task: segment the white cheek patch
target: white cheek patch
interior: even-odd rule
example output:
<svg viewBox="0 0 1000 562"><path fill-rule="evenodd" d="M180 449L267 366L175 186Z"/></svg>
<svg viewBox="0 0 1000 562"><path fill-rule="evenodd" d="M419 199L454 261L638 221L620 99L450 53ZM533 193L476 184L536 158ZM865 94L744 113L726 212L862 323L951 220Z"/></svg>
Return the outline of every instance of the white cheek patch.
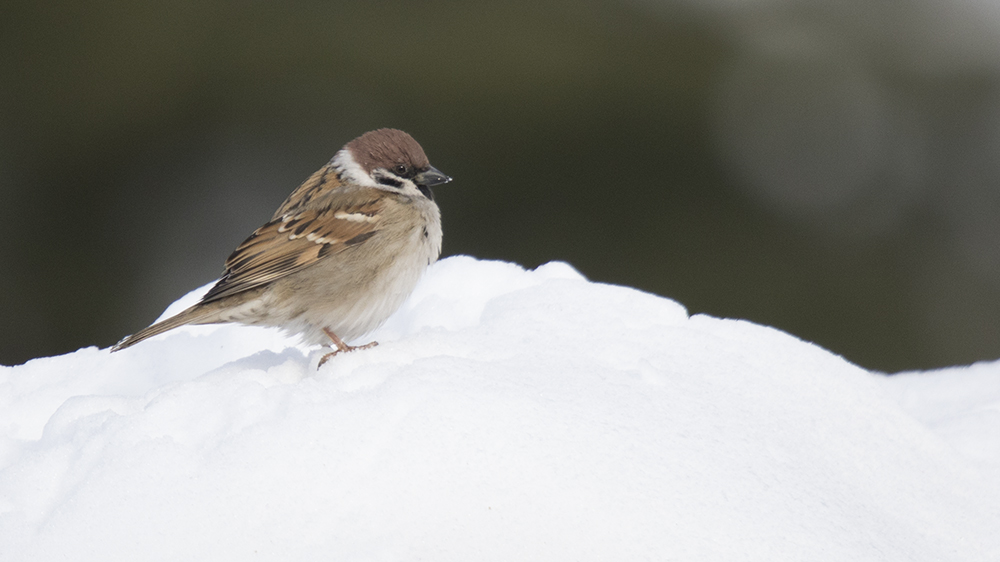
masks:
<svg viewBox="0 0 1000 562"><path fill-rule="evenodd" d="M339 171L343 179L350 183L368 187L380 187L360 166L355 160L349 151L345 149L339 150L331 161L332 165Z"/></svg>
<svg viewBox="0 0 1000 562"><path fill-rule="evenodd" d="M386 185L378 182L358 164L348 149L340 149L331 161L331 165L336 169L344 182L366 187L370 187L415 198L423 196L414 183L407 179L401 178L381 169L376 172L383 174L382 178L388 178L399 185Z"/></svg>

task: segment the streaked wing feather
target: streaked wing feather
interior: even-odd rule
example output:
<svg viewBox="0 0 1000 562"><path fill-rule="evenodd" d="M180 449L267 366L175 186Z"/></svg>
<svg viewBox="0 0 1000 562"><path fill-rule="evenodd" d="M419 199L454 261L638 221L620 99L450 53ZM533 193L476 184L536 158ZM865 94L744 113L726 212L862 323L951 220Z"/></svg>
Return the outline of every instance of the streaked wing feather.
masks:
<svg viewBox="0 0 1000 562"><path fill-rule="evenodd" d="M382 202L378 200L370 200L348 207L336 206L329 208L289 213L260 227L237 248L226 262L226 271L221 280L203 297L203 302L213 301L264 285L301 270L323 259L336 259L336 255L350 247L364 243L378 232Z"/></svg>
<svg viewBox="0 0 1000 562"><path fill-rule="evenodd" d="M306 206L316 199L321 197L326 193L330 193L342 184L335 170L332 165L328 164L318 170L293 191L273 215L272 220L277 220L286 215Z"/></svg>

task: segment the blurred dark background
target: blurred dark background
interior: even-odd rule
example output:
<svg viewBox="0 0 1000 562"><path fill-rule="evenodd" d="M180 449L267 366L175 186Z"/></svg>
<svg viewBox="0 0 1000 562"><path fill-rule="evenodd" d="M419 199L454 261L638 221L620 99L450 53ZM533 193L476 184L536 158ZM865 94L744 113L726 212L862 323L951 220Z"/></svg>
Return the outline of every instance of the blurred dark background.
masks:
<svg viewBox="0 0 1000 562"><path fill-rule="evenodd" d="M410 132L454 182L436 191L445 221L445 253L508 260L530 267L552 260L567 260L592 280L632 286L678 300L691 311L769 324L817 343L867 368L890 371L968 363L1000 355L1000 7L987 2L922 0L629 0L483 3L418 1L292 2L185 0L157 3L128 0L14 1L0 8L0 361L13 364L90 345L108 346L151 322L172 300L217 277L229 252L272 213L285 196L347 141L365 131L390 125Z"/></svg>

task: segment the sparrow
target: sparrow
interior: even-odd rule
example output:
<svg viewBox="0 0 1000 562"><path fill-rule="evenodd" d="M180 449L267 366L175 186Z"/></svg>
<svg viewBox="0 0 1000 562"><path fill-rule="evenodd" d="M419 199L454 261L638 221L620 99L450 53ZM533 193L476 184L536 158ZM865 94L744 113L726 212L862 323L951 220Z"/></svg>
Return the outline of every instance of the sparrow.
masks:
<svg viewBox="0 0 1000 562"><path fill-rule="evenodd" d="M125 338L110 349L115 352L182 325L229 323L277 327L311 345L333 345L336 350L321 357L319 366L338 353L373 347L377 342L352 347L345 343L370 333L394 313L411 293L426 268L440 257L442 238L440 212L430 188L452 180L431 165L421 146L407 133L394 129L377 129L348 142L332 159L292 192L269 220L239 245L226 262L223 275L198 303L175 315Z"/></svg>

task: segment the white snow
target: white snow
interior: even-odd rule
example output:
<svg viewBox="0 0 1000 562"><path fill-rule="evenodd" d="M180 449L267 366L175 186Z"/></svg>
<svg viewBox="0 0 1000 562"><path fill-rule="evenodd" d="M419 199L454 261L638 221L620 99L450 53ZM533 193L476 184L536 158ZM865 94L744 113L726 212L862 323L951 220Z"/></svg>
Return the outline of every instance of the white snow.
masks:
<svg viewBox="0 0 1000 562"><path fill-rule="evenodd" d="M810 343L750 322L688 315L682 305L625 287L589 283L566 264L552 263L529 272L510 264L454 256L433 266L403 309L375 334L377 348L338 356L316 370L322 350L305 348L271 330L234 326L182 328L113 355L93 347L0 370L0 561L92 560L431 560L435 561L618 560L1000 561L1000 363L891 377L870 373ZM195 291L171 307L174 311L198 298Z"/></svg>

